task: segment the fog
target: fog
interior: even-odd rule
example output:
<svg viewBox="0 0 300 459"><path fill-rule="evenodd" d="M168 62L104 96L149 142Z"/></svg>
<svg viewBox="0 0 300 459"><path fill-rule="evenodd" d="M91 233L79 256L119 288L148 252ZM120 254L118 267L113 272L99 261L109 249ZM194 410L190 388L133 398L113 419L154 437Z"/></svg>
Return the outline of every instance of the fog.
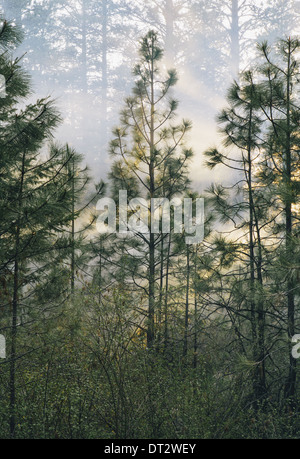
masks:
<svg viewBox="0 0 300 459"><path fill-rule="evenodd" d="M255 63L257 41L267 40L271 43L280 37L295 35L299 32L299 1L195 0L149 0L145 2L137 0L67 0L63 1L43 0L4 0L0 2L2 13L8 19L14 21L24 30L24 42L15 52L16 56L24 55L23 64L32 76L33 99L49 96L55 99L64 120L56 131L55 139L61 143L67 143L82 154L95 180L106 179L110 164L108 146L113 126L117 125L124 98L129 95L133 82L132 69L138 58L139 38L151 28L157 30L165 53L162 62L164 66L177 68L179 79L173 94L179 101L178 118L189 118L194 125L188 139L188 144L193 147L195 155L191 169L191 178L196 189L201 192L212 182L224 178L221 171L211 172L203 167L203 151L221 142L217 129L216 115L226 102L226 90L237 74Z"/></svg>

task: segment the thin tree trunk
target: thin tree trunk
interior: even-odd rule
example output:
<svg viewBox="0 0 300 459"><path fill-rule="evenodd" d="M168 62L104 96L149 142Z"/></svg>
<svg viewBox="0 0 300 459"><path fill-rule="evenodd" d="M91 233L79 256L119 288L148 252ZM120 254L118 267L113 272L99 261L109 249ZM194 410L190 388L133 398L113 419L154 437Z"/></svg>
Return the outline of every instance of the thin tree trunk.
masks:
<svg viewBox="0 0 300 459"><path fill-rule="evenodd" d="M240 64L240 36L239 13L239 0L232 0L231 13L231 28L230 32L231 46L231 73L234 78L238 76Z"/></svg>
<svg viewBox="0 0 300 459"><path fill-rule="evenodd" d="M72 178L72 216L71 237L71 251L72 249L71 258L71 292L72 296L74 294L75 284L75 170L74 157L72 160L72 172L71 170ZM67 154L69 157L69 149L67 146Z"/></svg>
<svg viewBox="0 0 300 459"><path fill-rule="evenodd" d="M14 264L14 281L13 290L12 313L11 338L10 367L10 434L11 438L15 438L16 416L15 408L16 400L16 386L15 382L16 374L17 341L17 326L18 310L19 274L20 241L20 234L21 216L22 208L23 190L25 171L25 162L26 152L23 153L21 176L20 179L20 187L18 201L18 218L16 232Z"/></svg>
<svg viewBox="0 0 300 459"><path fill-rule="evenodd" d="M198 315L198 305L196 292L195 291L194 308L194 328L195 326L194 335L194 347L193 364L193 368L196 369L197 368L198 360Z"/></svg>
<svg viewBox="0 0 300 459"><path fill-rule="evenodd" d="M152 348L155 337L155 236L150 229L149 254L149 301L148 316L147 339L147 344L148 348ZM151 64L151 95L150 93L151 101L151 110L150 133L150 162L149 166L150 188L150 202L154 198L155 192L155 176L154 172L155 152L155 145L154 134L155 130L154 123L155 110L154 91L154 56L153 54Z"/></svg>
<svg viewBox="0 0 300 459"><path fill-rule="evenodd" d="M99 278L98 282L99 294L99 304L101 304L102 298L102 250L103 248L102 239L100 236L100 240L99 257Z"/></svg>
<svg viewBox="0 0 300 459"><path fill-rule="evenodd" d="M263 300L261 299L256 300L257 296L255 293L255 272L258 268L258 280L261 286L262 284L261 265L261 258L258 265L256 264L255 253L254 230L256 222L256 229L259 236L259 230L255 212L255 206L253 194L252 179L252 146L252 132L253 110L250 106L249 121L248 148L248 156L247 160L248 164L248 175L247 180L248 184L249 206L249 236L250 242L249 246L250 264L251 301L251 320L252 324L253 354L254 360L256 364L254 376L254 393L256 402L263 399L265 392L265 361L264 356L265 352L264 347L264 311ZM261 246L260 248L260 257L261 255Z"/></svg>
<svg viewBox="0 0 300 459"><path fill-rule="evenodd" d="M164 352L166 353L168 349L169 341L169 325L168 312L169 282L170 257L171 245L171 234L169 234L168 246L168 250L166 264L165 285L165 291L164 312L164 321L165 319L164 326Z"/></svg>
<svg viewBox="0 0 300 459"><path fill-rule="evenodd" d="M82 90L84 94L87 94L88 90L87 73L87 27L86 6L86 0L82 0L82 46L81 44L82 52Z"/></svg>
<svg viewBox="0 0 300 459"><path fill-rule="evenodd" d="M286 158L284 179L286 183L288 191L288 194L285 211L286 217L285 227L286 235L286 249L288 259L292 254L291 242L292 236L292 207L290 195L292 174L291 161L291 115L290 111L291 97L290 91L291 69L291 40L289 39L288 61L287 76L287 122L286 145ZM295 302L293 289L294 285L293 281L289 278L287 282L287 298L288 320L288 334L290 341L295 333ZM296 387L296 361L290 353L289 362L289 371L285 391L286 398L289 398L292 402L295 395Z"/></svg>
<svg viewBox="0 0 300 459"><path fill-rule="evenodd" d="M185 321L184 340L183 353L183 357L187 357L188 343L188 336L189 316L189 293L190 273L190 250L188 245L187 248L187 264L186 285L186 294L185 315Z"/></svg>
<svg viewBox="0 0 300 459"><path fill-rule="evenodd" d="M159 348L161 339L162 334L161 330L162 324L162 307L163 297L164 277L164 239L163 235L161 239L160 250L160 279L159 294L158 315L158 341L157 345Z"/></svg>
<svg viewBox="0 0 300 459"><path fill-rule="evenodd" d="M173 0L166 0L165 2L164 15L166 26L165 44L166 58L169 66L173 66L175 61L174 42L174 21L175 17Z"/></svg>
<svg viewBox="0 0 300 459"><path fill-rule="evenodd" d="M19 227L17 228L16 243L15 259L14 268L14 288L13 292L12 313L11 340L10 370L10 437L13 438L15 437L15 429L16 423L15 414L16 390L15 386L16 366L15 364L16 360L17 325L18 305L18 299L19 277L19 264L18 260L19 256L19 243L20 231Z"/></svg>
<svg viewBox="0 0 300 459"><path fill-rule="evenodd" d="M102 89L101 107L103 115L102 119L104 123L103 137L103 141L105 148L108 140L108 64L107 60L108 46L108 5L107 0L102 0Z"/></svg>

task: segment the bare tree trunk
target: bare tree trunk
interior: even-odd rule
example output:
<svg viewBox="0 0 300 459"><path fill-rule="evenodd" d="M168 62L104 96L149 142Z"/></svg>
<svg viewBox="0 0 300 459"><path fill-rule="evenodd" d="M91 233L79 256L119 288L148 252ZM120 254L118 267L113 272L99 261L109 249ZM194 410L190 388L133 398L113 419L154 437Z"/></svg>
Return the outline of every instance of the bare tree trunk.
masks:
<svg viewBox="0 0 300 459"><path fill-rule="evenodd" d="M164 310L164 321L165 319L164 326L164 351L167 352L169 343L169 321L168 316L169 310L168 312L169 286L169 278L170 262L171 240L171 234L169 234L168 246L168 250L166 264L165 288Z"/></svg>
<svg viewBox="0 0 300 459"><path fill-rule="evenodd" d="M193 364L193 368L196 369L197 368L198 360L198 315L198 307L197 296L195 292L194 307L194 325L195 329L194 332L194 347Z"/></svg>
<svg viewBox="0 0 300 459"><path fill-rule="evenodd" d="M152 231L150 229L149 254L149 289L148 293L149 297L148 304L149 304L148 311L147 344L148 348L153 347L155 336L155 237ZM152 56L151 69L151 109L150 134L150 162L149 167L150 187L150 202L155 196L155 176L154 172L155 152L155 131L154 122L155 112L154 89L154 56Z"/></svg>
<svg viewBox="0 0 300 459"><path fill-rule="evenodd" d="M231 73L234 78L238 76L240 64L240 36L239 13L239 0L232 0L231 13L231 28L230 32L231 46Z"/></svg>
<svg viewBox="0 0 300 459"><path fill-rule="evenodd" d="M72 295L74 294L75 284L75 170L74 159L73 157L72 164L72 169L71 173L72 175L72 216L71 237L71 251L72 249L71 258L71 291ZM67 154L69 158L69 149L67 146Z"/></svg>
<svg viewBox="0 0 300 459"><path fill-rule="evenodd" d="M174 24L175 16L173 0L165 0L165 6L163 14L165 19L166 27L165 43L166 57L169 66L173 66L174 64L175 57L174 28Z"/></svg>
<svg viewBox="0 0 300 459"><path fill-rule="evenodd" d="M18 219L17 223L15 244L14 265L14 276L13 291L12 312L11 335L10 369L10 434L11 438L15 438L16 416L15 408L16 400L16 389L15 385L16 369L17 347L17 335L18 301L19 285L20 284L19 277L19 268L20 246L20 232L22 205L25 170L25 162L26 152L23 153L22 166L20 180L20 186L18 200Z"/></svg>
<svg viewBox="0 0 300 459"><path fill-rule="evenodd" d="M160 243L160 277L159 292L158 313L158 338L157 347L159 348L161 343L162 331L161 333L162 323L162 306L163 298L164 276L164 237L162 237Z"/></svg>
<svg viewBox="0 0 300 459"><path fill-rule="evenodd" d="M86 6L86 0L82 0L82 42L81 46L82 66L82 90L84 94L87 94L88 90L87 73L87 27Z"/></svg>
<svg viewBox="0 0 300 459"><path fill-rule="evenodd" d="M284 175L284 179L288 190L291 190L292 171L291 160L291 112L290 114L291 106L291 87L290 83L291 77L291 40L289 39L288 59L287 78L287 112L286 153ZM287 283L287 298L288 320L288 334L290 341L295 333L295 313L294 284L289 276ZM292 235L292 204L290 195L288 194L286 201L285 211L286 219L285 225L287 258L289 258L292 253L291 243ZM293 399L296 391L296 361L290 353L289 371L285 391L286 398Z"/></svg>
<svg viewBox="0 0 300 459"><path fill-rule="evenodd" d="M106 147L108 140L108 101L107 97L108 93L108 64L107 60L108 46L108 5L107 0L102 0L102 85L101 89L102 93L101 102L102 113L103 113L102 119L104 123L104 131L103 143Z"/></svg>
<svg viewBox="0 0 300 459"><path fill-rule="evenodd" d="M249 212L249 245L250 267L251 302L251 319L252 329L253 351L253 357L256 364L254 374L253 386L254 390L255 402L262 400L266 392L265 373L265 366L264 331L264 310L263 299L257 299L258 295L255 294L256 284L256 279L255 275L257 271L258 284L262 287L261 258L261 248L259 239L259 257L257 261L255 254L255 246L254 231L256 227L258 239L260 237L253 193L252 174L252 146L253 109L251 105L249 116L248 147L247 157L248 169L246 178L248 186Z"/></svg>
<svg viewBox="0 0 300 459"><path fill-rule="evenodd" d="M188 343L188 336L189 316L189 293L190 285L189 287L190 279L190 250L188 245L187 248L187 260L186 287L186 294L185 315L185 323L184 338L183 353L183 357L187 357Z"/></svg>

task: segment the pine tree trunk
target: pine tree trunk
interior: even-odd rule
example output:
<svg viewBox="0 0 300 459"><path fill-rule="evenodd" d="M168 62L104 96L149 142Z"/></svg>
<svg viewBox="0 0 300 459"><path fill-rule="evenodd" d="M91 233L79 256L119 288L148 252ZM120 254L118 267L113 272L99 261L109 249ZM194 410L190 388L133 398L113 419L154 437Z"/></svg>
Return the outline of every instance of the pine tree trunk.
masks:
<svg viewBox="0 0 300 459"><path fill-rule="evenodd" d="M169 234L168 246L168 250L166 264L165 285L165 289L164 310L164 321L165 319L164 326L164 352L166 353L168 349L169 343L169 323L168 312L169 314L168 308L169 278L170 262L171 240L171 234Z"/></svg>
<svg viewBox="0 0 300 459"><path fill-rule="evenodd" d="M287 76L287 118L286 147L285 169L284 174L284 178L287 188L287 194L285 210L286 219L285 224L287 260L291 257L292 253L291 241L292 237L292 208L290 192L291 193L292 172L291 161L291 101L290 85L291 75L291 40L289 39L288 61ZM292 279L289 276L287 283L287 298L288 320L288 334L290 341L295 333L295 310L294 287ZM295 395L296 387L296 360L290 353L289 372L285 390L285 395L293 404L293 399Z"/></svg>
<svg viewBox="0 0 300 459"><path fill-rule="evenodd" d="M175 58L174 45L174 7L173 0L166 0L165 2L164 15L166 25L165 48L168 65L173 66Z"/></svg>
<svg viewBox="0 0 300 459"><path fill-rule="evenodd" d="M99 277L98 281L99 295L99 304L101 304L102 298L102 252L103 246L101 236L100 239L99 256Z"/></svg>
<svg viewBox="0 0 300 459"><path fill-rule="evenodd" d="M259 269L257 278L259 282L259 285L262 285L261 266L261 260L259 260L259 265L257 265L254 248L255 247L254 236L254 227L259 232L258 223L255 219L256 217L252 183L252 159L251 155L252 151L251 146L252 136L253 110L251 106L249 116L248 152L248 178L249 210L250 215L249 220L250 257L251 299L252 338L254 347L253 352L253 357L256 364L254 376L254 395L256 402L262 399L265 393L265 374L264 351L264 314L263 301L257 299L258 295L255 294L255 274L257 269Z"/></svg>
<svg viewBox="0 0 300 459"><path fill-rule="evenodd" d="M16 365L16 356L17 328L18 302L19 275L19 264L18 260L19 256L19 244L20 230L18 226L17 230L16 239L15 264L14 262L14 288L13 292L12 313L11 340L10 370L10 437L13 438L15 437L15 427L16 423L15 416L15 412L16 392L15 387Z"/></svg>
<svg viewBox="0 0 300 459"><path fill-rule="evenodd" d="M15 408L16 398L16 389L15 385L16 369L17 345L17 328L18 306L19 278L19 268L20 246L20 234L21 216L22 208L23 190L25 171L25 162L26 154L24 151L22 161L22 166L20 180L20 186L18 200L18 209L17 207L18 214L15 243L14 266L14 279L13 290L12 313L11 335L10 370L10 434L11 438L15 438L16 416Z"/></svg>
<svg viewBox="0 0 300 459"><path fill-rule="evenodd" d="M239 72L240 62L240 36L239 13L239 0L232 0L231 15L231 28L230 32L231 44L231 73L234 78L236 78Z"/></svg>
<svg viewBox="0 0 300 459"><path fill-rule="evenodd" d="M102 94L101 101L102 115L102 119L104 124L103 135L103 144L106 146L108 139L108 64L107 60L108 46L108 5L107 0L102 0L102 89L101 87Z"/></svg>
<svg viewBox="0 0 300 459"><path fill-rule="evenodd" d="M267 391L266 384L265 356L265 315L264 300L259 293L256 306L257 312L257 351L257 361L259 362L259 366L257 368L257 398L261 400L265 397ZM260 233L258 222L255 215L255 220L256 232L258 244L258 253L256 259L256 270L257 274L258 286L263 287L262 266L262 251Z"/></svg>
<svg viewBox="0 0 300 459"><path fill-rule="evenodd" d="M162 332L161 334L162 320L162 306L163 298L164 276L164 237L162 237L160 243L160 276L159 293L158 314L158 338L157 347L159 351L159 349L161 342Z"/></svg>
<svg viewBox="0 0 300 459"><path fill-rule="evenodd" d="M184 359L187 355L188 345L188 336L189 316L189 291L190 285L189 287L190 279L190 250L188 245L187 248L187 264L186 285L186 294L185 315L185 323L184 336L183 355Z"/></svg>
<svg viewBox="0 0 300 459"><path fill-rule="evenodd" d="M198 310L197 291L197 287L196 283L197 275L197 262L198 252L197 248L196 248L194 256L195 256L194 277L194 347L193 364L193 368L196 369L197 367L198 361L197 357L198 349Z"/></svg>
<svg viewBox="0 0 300 459"><path fill-rule="evenodd" d="M148 317L147 340L148 349L152 347L155 339L155 238L153 233L150 229L149 254L149 300ZM153 54L151 64L151 103L151 111L150 134L150 162L149 167L150 189L150 202L155 196L155 176L154 172L155 152L155 141L154 139L155 135L154 118L155 114L154 89L154 56Z"/></svg>
<svg viewBox="0 0 300 459"><path fill-rule="evenodd" d="M72 160L72 172L71 170L72 178L72 216L71 237L71 251L72 249L71 256L71 292L72 296L74 294L75 284L75 172L74 157ZM67 146L67 154L69 158L69 150Z"/></svg>
<svg viewBox="0 0 300 459"><path fill-rule="evenodd" d="M87 94L88 90L87 73L87 27L86 6L86 0L82 0L82 41L81 45L82 67L82 90L84 94Z"/></svg>

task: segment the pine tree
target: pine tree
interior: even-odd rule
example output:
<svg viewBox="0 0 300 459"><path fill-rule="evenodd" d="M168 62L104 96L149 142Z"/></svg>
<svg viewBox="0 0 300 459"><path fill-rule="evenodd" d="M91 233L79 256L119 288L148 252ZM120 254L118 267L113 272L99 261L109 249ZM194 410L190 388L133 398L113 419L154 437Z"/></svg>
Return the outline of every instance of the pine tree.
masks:
<svg viewBox="0 0 300 459"><path fill-rule="evenodd" d="M74 200L74 188L67 172L73 162L73 155L63 148L52 145L48 154L42 149L47 141L51 140L53 131L60 121L60 116L51 99L42 99L33 104L25 105L26 99L30 93L29 77L21 68L19 59L13 59L7 51L8 44L12 46L21 40L16 28L4 21L1 26L0 43L2 49L0 72L5 76L7 97L0 99L0 108L1 130L0 134L1 152L1 216L1 225L0 268L3 306L8 312L11 307L10 327L10 351L8 357L10 368L10 437L16 436L16 363L20 356L18 346L18 335L37 319L41 320L50 316L52 307L57 306L64 289L63 282L64 274L60 271L61 260L68 256L73 246L65 231L74 219L72 204ZM25 108L18 108L21 101ZM56 281L61 277L61 282Z"/></svg>
<svg viewBox="0 0 300 459"><path fill-rule="evenodd" d="M299 197L299 105L299 60L297 54L300 48L299 39L286 38L277 43L277 53L272 53L267 43L263 43L259 48L263 61L260 71L263 78L261 85L262 100L261 107L268 129L266 136L264 159L264 167L259 177L277 198L270 231L279 236L277 250L282 244L282 239L285 244L285 248L279 261L280 271L283 269L285 273L284 293L286 297L287 319L287 332L290 341L296 332L296 300L299 294L295 276L297 271L293 267L293 255L299 243L298 236L299 229L297 204ZM285 388L286 399L295 402L296 384L296 361L290 353L289 358L289 368Z"/></svg>
<svg viewBox="0 0 300 459"><path fill-rule="evenodd" d="M171 200L175 195L181 195L188 185L187 172L188 164L193 152L184 146L183 141L185 135L191 128L190 122L184 120L178 125L171 124L178 104L175 100L169 97L169 91L175 84L177 80L176 72L170 69L165 77L160 74L159 65L163 52L159 45L157 34L151 30L141 41L140 52L141 60L134 70L136 81L132 97L127 98L125 108L122 113L122 127L115 129L113 133L115 137L111 144L111 154L119 158L115 166L119 164L126 170L125 181L127 190L132 189L131 184L139 188L139 195L150 202L155 198L167 198ZM157 293L157 250L161 242L162 235L156 235L151 230L149 235L138 233L138 238L142 245L140 249L146 259L147 272L146 276L147 284L146 292L148 301L147 326L147 341L148 347L152 347L155 339L155 324ZM153 222L149 206L144 210L151 227ZM135 262L141 263L136 256Z"/></svg>
<svg viewBox="0 0 300 459"><path fill-rule="evenodd" d="M254 376L254 396L256 401L263 398L265 391L265 323L264 306L262 296L263 281L262 270L262 226L261 209L268 206L263 202L262 196L255 181L255 170L260 162L260 154L261 142L260 138L262 122L259 116L258 111L260 104L260 94L252 71L242 73L240 83L235 82L228 91L228 98L229 108L222 111L218 118L224 138L224 144L227 148L232 146L238 149L238 155L223 154L218 150L213 149L206 152L208 167L213 168L219 163L240 172L238 176L239 180L234 186L238 198L242 187L243 192L239 199L245 198L239 204L238 200L233 204L226 200L226 187L212 187L211 191L214 196L214 201L221 212L223 222L234 221L239 231L245 228L245 236L248 241L246 251L249 262L249 280L250 284L249 293L250 320L252 333L253 359L257 364ZM261 289L261 294L257 295L257 289Z"/></svg>
<svg viewBox="0 0 300 459"><path fill-rule="evenodd" d="M295 277L296 269L292 261L292 253L297 250L298 213L297 208L298 189L297 182L298 173L299 115L297 92L298 63L295 56L300 43L295 38L279 41L277 54L273 54L266 43L259 46L262 63L258 68L243 73L239 84L234 82L228 93L229 108L222 111L219 117L225 145L229 151L225 153L213 148L206 152L207 164L211 169L220 164L234 170L237 180L232 186L215 185L210 188L211 200L223 223L234 225L230 238L217 236L215 240L215 247L220 257L220 264L232 283L227 297L235 300L225 306L233 325L238 319L240 324L235 330L243 351L249 360L247 341L243 338L243 323L250 321L252 360L254 365L253 382L255 401L262 401L268 390L266 366L273 367L269 350L283 338L283 330L287 329L290 341L295 333L297 316L295 306L298 296ZM289 352L288 376L285 385L285 399L294 400L296 383L296 361ZM286 310L287 324L278 310L278 300ZM278 293L277 301L268 293L270 289ZM245 294L245 281L249 283L249 291ZM282 300L285 296L286 306Z"/></svg>

